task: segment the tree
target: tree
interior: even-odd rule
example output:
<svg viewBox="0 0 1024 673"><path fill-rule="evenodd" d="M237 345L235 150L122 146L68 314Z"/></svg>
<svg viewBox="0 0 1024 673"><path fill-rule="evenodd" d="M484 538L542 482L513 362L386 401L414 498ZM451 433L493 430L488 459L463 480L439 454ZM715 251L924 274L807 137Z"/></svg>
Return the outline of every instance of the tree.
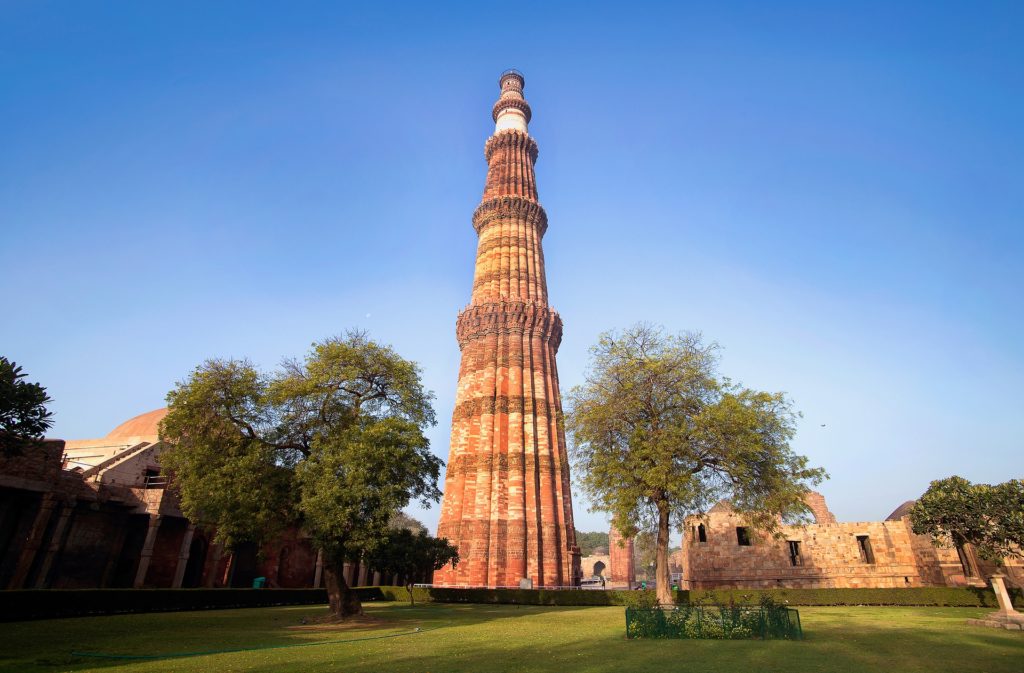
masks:
<svg viewBox="0 0 1024 673"><path fill-rule="evenodd" d="M42 440L46 431L52 427L52 413L45 408L52 400L39 383L30 383L24 380L27 375L16 363L0 355L0 455L10 457L22 454L25 449L38 445Z"/></svg>
<svg viewBox="0 0 1024 673"><path fill-rule="evenodd" d="M637 533L633 539L634 547L634 567L638 575L642 575L645 580L652 581L656 578L651 574L651 568L656 565L657 553L657 539L656 534L650 531L642 530Z"/></svg>
<svg viewBox="0 0 1024 673"><path fill-rule="evenodd" d="M289 525L301 525L323 553L326 584L332 613L341 618L362 612L360 602L344 581L343 564L368 555L388 536L390 517L415 498L428 505L441 499L437 481L442 462L430 453L423 429L435 423L431 394L423 390L418 366L368 338L364 332L352 332L314 344L304 361L287 361L272 375L261 374L248 360L209 360L168 394L168 413L162 423L161 438L172 446L160 459L180 493L182 510L190 518L215 527L217 540L227 546L267 540Z"/></svg>
<svg viewBox="0 0 1024 673"><path fill-rule="evenodd" d="M960 476L952 476L945 479L933 481L909 511L913 533L931 536L933 544L940 546L952 545L961 555L966 544L971 544L981 557L999 563L1007 556L1022 557L1024 548L1024 480L1012 480L998 485L974 484Z"/></svg>
<svg viewBox="0 0 1024 673"><path fill-rule="evenodd" d="M582 532L576 529L575 534L577 543L580 549L580 554L584 557L592 555L596 549L603 548L610 551L609 542L609 533L600 531L596 532Z"/></svg>
<svg viewBox="0 0 1024 673"><path fill-rule="evenodd" d="M809 511L803 500L809 485L819 483L826 475L822 469L808 467L807 459L792 452L789 446L797 418L786 395L745 389L717 375L718 345L703 343L700 334L666 335L662 329L641 323L619 334L605 332L591 351L592 359L583 384L572 389L568 396L566 423L577 479L597 509L611 513L613 525L627 538L643 530L656 532L656 577L659 602L671 602L668 555L670 530L691 514L704 512L713 503L726 497L750 526L774 535L779 529L781 517L803 517Z"/></svg>
<svg viewBox="0 0 1024 673"><path fill-rule="evenodd" d="M414 604L413 586L417 578L431 573L450 563L454 566L459 562L458 550L445 539L432 537L424 529L416 532L407 527L391 528L385 539L368 558L369 564L386 575L397 574L409 593L410 603Z"/></svg>

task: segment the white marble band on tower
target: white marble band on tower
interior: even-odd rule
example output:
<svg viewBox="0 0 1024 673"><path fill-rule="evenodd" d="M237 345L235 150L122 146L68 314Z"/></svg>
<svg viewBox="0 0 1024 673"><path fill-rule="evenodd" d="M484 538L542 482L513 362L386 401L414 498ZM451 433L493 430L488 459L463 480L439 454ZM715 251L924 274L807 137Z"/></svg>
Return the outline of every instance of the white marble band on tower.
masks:
<svg viewBox="0 0 1024 673"><path fill-rule="evenodd" d="M514 70L509 70L503 73L499 81L501 91L499 101L494 105L493 116L496 124L495 131L497 133L507 129L514 129L528 134L528 124L530 117L530 109L524 98L523 91L525 80L522 74Z"/></svg>

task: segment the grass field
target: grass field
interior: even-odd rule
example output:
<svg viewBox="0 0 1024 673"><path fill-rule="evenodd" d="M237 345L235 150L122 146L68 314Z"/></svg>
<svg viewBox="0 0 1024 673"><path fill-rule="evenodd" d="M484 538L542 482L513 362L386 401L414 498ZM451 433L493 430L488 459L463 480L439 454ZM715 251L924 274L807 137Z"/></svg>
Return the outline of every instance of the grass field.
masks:
<svg viewBox="0 0 1024 673"><path fill-rule="evenodd" d="M984 614L984 609L944 608L825 607L800 609L805 641L627 641L624 637L623 607L567 608L432 604L413 607L398 603L368 604L368 618L360 623L341 626L313 624L326 610L321 607L290 607L114 616L0 624L0 671L34 672L81 671L214 671L383 673L406 671L420 673L524 671L568 673L585 672L737 672L842 671L1019 673L1024 670L1024 634L969 627L964 620ZM73 652L163 656L158 659L103 659L74 656ZM176 657L167 654L255 647L266 649Z"/></svg>

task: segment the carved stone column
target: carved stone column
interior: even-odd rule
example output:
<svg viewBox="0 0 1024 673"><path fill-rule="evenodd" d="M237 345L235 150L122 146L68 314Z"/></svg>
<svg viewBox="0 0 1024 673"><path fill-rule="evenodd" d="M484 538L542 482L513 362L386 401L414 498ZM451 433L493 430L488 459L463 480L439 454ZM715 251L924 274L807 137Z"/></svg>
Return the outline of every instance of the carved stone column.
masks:
<svg viewBox="0 0 1024 673"><path fill-rule="evenodd" d="M149 521L149 525L141 553L137 572L133 584L134 589L142 587L145 583L152 557L160 525L162 521L162 517L157 514L150 514Z"/></svg>
<svg viewBox="0 0 1024 673"><path fill-rule="evenodd" d="M174 578L172 584L172 588L181 588L188 561L190 556L191 545L195 530L196 525L190 522L183 537L180 548Z"/></svg>
<svg viewBox="0 0 1024 673"><path fill-rule="evenodd" d="M50 493L46 493L42 498L27 537L19 555L12 577L8 585L8 589L19 589L23 587L40 548L56 502L55 497Z"/></svg>
<svg viewBox="0 0 1024 673"><path fill-rule="evenodd" d="M73 499L64 503L61 509L60 514L44 559L35 582L35 589L48 588L48 578L54 559L63 548L66 538L67 526L77 502Z"/></svg>
<svg viewBox="0 0 1024 673"><path fill-rule="evenodd" d="M323 550L318 550L315 563L315 568L313 584L313 588L320 588L323 572Z"/></svg>

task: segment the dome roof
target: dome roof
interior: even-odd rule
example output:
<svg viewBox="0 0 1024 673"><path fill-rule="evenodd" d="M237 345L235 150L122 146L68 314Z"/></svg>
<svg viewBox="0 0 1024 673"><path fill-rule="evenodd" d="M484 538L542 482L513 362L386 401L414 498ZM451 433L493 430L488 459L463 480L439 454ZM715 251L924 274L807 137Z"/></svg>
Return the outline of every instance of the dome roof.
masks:
<svg viewBox="0 0 1024 673"><path fill-rule="evenodd" d="M887 517L886 521L897 521L909 515L910 511L916 502L916 500L908 500L902 504Z"/></svg>
<svg viewBox="0 0 1024 673"><path fill-rule="evenodd" d="M157 437L159 433L158 425L168 412L167 408L160 408L131 418L118 426L107 435L105 439L119 439L139 437Z"/></svg>

